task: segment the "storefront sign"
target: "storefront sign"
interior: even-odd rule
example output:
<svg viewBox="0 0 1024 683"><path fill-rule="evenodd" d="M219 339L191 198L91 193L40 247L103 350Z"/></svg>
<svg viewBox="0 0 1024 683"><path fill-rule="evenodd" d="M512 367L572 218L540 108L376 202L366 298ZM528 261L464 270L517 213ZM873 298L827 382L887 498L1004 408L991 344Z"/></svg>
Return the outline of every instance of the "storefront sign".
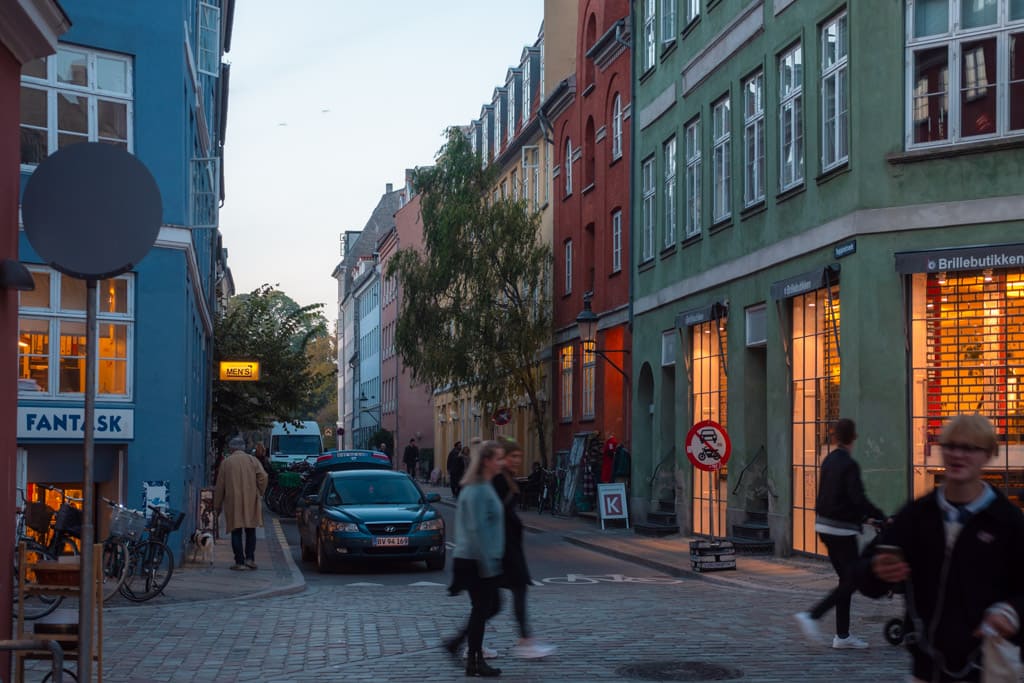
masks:
<svg viewBox="0 0 1024 683"><path fill-rule="evenodd" d="M259 361L221 361L220 366L219 379L223 381L258 381L260 373Z"/></svg>
<svg viewBox="0 0 1024 683"><path fill-rule="evenodd" d="M835 258L839 259L856 253L856 240L851 240L834 247L833 253Z"/></svg>
<svg viewBox="0 0 1024 683"><path fill-rule="evenodd" d="M1024 267L1024 244L999 245L899 253L895 253L896 271L903 274L949 272L988 269L1000 269Z"/></svg>
<svg viewBox="0 0 1024 683"><path fill-rule="evenodd" d="M629 528L628 513L625 484L622 482L597 484L599 511L603 530L605 526L605 520L612 519L626 519L626 528Z"/></svg>
<svg viewBox="0 0 1024 683"><path fill-rule="evenodd" d="M84 439L84 407L19 406L17 412L17 439ZM94 438L98 440L130 440L134 438L134 409L110 409L97 407L95 411Z"/></svg>
<svg viewBox="0 0 1024 683"><path fill-rule="evenodd" d="M727 305L720 302L716 302L710 305L681 312L676 317L675 323L677 329L682 329L694 326L714 319L718 319L726 317L728 313L728 309Z"/></svg>
<svg viewBox="0 0 1024 683"><path fill-rule="evenodd" d="M831 264L831 265L801 274L791 278L775 282L771 286L771 295L773 299L787 299L838 283L838 279L840 268L839 264Z"/></svg>

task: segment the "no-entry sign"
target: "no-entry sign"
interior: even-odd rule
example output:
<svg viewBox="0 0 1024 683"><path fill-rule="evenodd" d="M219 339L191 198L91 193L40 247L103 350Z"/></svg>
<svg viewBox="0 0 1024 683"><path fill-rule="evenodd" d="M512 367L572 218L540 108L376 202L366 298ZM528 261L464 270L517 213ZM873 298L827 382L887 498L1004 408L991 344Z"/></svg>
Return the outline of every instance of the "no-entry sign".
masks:
<svg viewBox="0 0 1024 683"><path fill-rule="evenodd" d="M689 460L697 468L706 471L714 471L719 469L727 463L731 453L731 442L725 428L717 422L710 420L706 420L697 423L691 427L686 437L685 448Z"/></svg>

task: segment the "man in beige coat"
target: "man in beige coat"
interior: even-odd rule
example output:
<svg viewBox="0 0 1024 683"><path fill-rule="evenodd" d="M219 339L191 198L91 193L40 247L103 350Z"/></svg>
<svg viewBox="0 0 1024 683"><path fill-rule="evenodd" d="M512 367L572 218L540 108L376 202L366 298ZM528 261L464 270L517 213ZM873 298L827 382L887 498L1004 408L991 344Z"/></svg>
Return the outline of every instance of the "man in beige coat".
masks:
<svg viewBox="0 0 1024 683"><path fill-rule="evenodd" d="M236 435L227 443L231 452L220 465L216 482L214 504L218 517L223 510L225 516L226 526L231 532L231 539L235 562L231 570L258 569L254 560L255 542L255 527L262 527L262 496L267 486L268 476L258 459L244 451L245 443L242 435ZM243 550L243 529L245 541Z"/></svg>

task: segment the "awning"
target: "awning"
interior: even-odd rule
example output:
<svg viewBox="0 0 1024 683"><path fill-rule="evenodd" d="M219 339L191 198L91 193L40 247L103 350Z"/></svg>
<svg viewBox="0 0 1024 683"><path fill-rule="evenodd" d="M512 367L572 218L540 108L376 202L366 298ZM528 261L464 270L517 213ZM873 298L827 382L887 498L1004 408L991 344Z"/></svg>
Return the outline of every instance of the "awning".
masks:
<svg viewBox="0 0 1024 683"><path fill-rule="evenodd" d="M1024 267L1024 244L1006 244L955 248L909 252L899 252L895 254L896 272L903 274L950 272L989 269L999 269Z"/></svg>
<svg viewBox="0 0 1024 683"><path fill-rule="evenodd" d="M835 263L789 278L775 282L771 286L770 292L773 299L779 300L790 298L838 283L840 270L840 264Z"/></svg>
<svg viewBox="0 0 1024 683"><path fill-rule="evenodd" d="M686 328L712 320L716 320L728 316L728 306L721 302L714 302L712 304L678 313L675 320L675 325L677 329L681 329Z"/></svg>

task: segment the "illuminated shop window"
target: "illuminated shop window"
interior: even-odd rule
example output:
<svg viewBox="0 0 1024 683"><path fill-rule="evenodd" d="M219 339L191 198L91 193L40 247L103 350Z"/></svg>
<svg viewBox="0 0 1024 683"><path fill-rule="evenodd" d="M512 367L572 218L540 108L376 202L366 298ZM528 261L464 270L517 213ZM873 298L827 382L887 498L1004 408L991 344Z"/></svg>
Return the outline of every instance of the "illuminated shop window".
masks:
<svg viewBox="0 0 1024 683"><path fill-rule="evenodd" d="M726 427L727 419L727 394L726 357L727 337L725 318L696 325L691 328L692 354L692 373L691 392L693 422L713 420ZM728 490L727 483L727 466L713 472L707 472L694 468L692 500L693 512L693 534L711 535L711 493L713 485L717 487L714 491L714 531L716 536L724 536L726 532L725 516Z"/></svg>
<svg viewBox="0 0 1024 683"><path fill-rule="evenodd" d="M560 366L561 387L560 418L563 420L572 420L573 392L573 349L572 345L567 345L562 348L560 354L561 361Z"/></svg>

